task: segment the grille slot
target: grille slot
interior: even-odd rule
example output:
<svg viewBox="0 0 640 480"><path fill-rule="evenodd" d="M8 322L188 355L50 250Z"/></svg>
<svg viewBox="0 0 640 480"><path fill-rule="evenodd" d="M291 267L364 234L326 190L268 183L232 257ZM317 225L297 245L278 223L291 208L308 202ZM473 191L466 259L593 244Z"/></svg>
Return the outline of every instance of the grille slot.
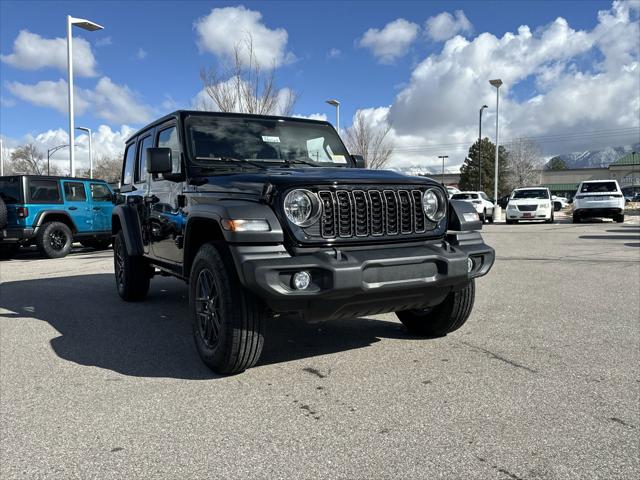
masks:
<svg viewBox="0 0 640 480"><path fill-rule="evenodd" d="M537 209L537 205L517 205L519 211L536 211Z"/></svg>
<svg viewBox="0 0 640 480"><path fill-rule="evenodd" d="M339 190L335 191L324 190L317 192L323 208L320 224L320 233L323 238L329 239L384 236L411 235L425 232L429 229L435 228L435 224L427 219L423 212L422 197L424 193L420 190L413 190L400 188L396 190L388 189L384 190L374 188L370 189Z"/></svg>

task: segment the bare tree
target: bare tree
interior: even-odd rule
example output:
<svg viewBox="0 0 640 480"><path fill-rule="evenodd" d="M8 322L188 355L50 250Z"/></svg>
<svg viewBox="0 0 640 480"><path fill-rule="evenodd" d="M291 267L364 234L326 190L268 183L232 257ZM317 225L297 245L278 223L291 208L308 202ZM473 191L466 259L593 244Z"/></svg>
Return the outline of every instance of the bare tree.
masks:
<svg viewBox="0 0 640 480"><path fill-rule="evenodd" d="M353 125L346 131L346 142L349 149L350 153L360 155L364 157L367 168L374 169L381 169L386 166L393 152L393 146L388 138L388 134L391 128L390 124L386 122L380 125L374 126L368 122L363 111L357 111Z"/></svg>
<svg viewBox="0 0 640 480"><path fill-rule="evenodd" d="M271 114L289 116L291 115L298 96L296 92L290 89L278 89L275 80L275 61L269 69L263 69L257 60L254 52L252 35L248 34L244 40L235 46L232 64L218 68L201 68L200 75L205 91L217 109L223 112L237 112L267 115ZM207 110L208 105L202 102L195 107L202 110Z"/></svg>
<svg viewBox="0 0 640 480"><path fill-rule="evenodd" d="M93 174L93 178L107 181L109 183L118 183L121 178L122 160L123 156L121 154L113 156L103 155L96 160L94 164ZM90 169L84 169L77 176L89 178L90 173Z"/></svg>
<svg viewBox="0 0 640 480"><path fill-rule="evenodd" d="M510 189L526 186L535 185L540 183L540 172L544 163L544 159L541 151L538 145L528 138L518 138L506 146L509 162L509 171L507 175L507 181Z"/></svg>
<svg viewBox="0 0 640 480"><path fill-rule="evenodd" d="M47 163L43 153L33 144L31 143L16 148L12 153L11 152L9 170L13 173L32 174L42 175L47 173ZM58 173L53 169L52 174Z"/></svg>

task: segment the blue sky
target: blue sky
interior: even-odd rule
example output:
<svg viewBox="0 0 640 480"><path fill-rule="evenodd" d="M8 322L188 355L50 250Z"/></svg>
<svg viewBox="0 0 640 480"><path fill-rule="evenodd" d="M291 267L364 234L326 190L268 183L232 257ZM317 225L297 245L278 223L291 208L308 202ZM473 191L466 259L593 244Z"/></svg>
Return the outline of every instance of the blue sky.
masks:
<svg viewBox="0 0 640 480"><path fill-rule="evenodd" d="M291 2L131 1L39 2L2 0L0 13L1 95L0 132L5 138L17 140L68 127L65 111L36 98L36 92L19 87L66 80L66 73L55 67L44 67L31 70L20 64L20 59L8 60L20 31L26 30L45 39L65 37L65 18L67 14L90 19L105 26L103 31L91 32L75 29L75 36L85 38L96 63L91 76L75 75L76 88L84 89L89 105L76 116L76 124L98 129L103 124L116 131L127 125L133 127L175 108L188 108L202 87L199 75L200 67L216 65L221 56L198 46L203 42L193 24L219 8L244 6L244 12L259 12L258 26L273 31L286 31L286 41L280 50L289 57L276 70L278 85L301 93L294 112L301 115L324 114L332 122L335 110L323 101L329 98L341 99L342 127L348 127L357 109L367 109L372 122L397 120L394 132L400 151L431 143L438 145L465 141L465 131L475 127L477 106L494 98L491 88L483 83L464 114L472 119L460 125L455 116L443 119L442 125L460 129L460 134L446 133L425 123L421 131L402 126L411 123L411 116L403 110L398 95L408 97L422 91L415 74L429 57L442 61L449 38L435 39L428 34L425 22L445 12L455 17L455 11L461 10L469 25L456 33L470 42L487 33L500 40L508 31L517 35L520 25L528 25L533 37L542 36L559 16L563 18L571 31L593 34L601 22L598 11L612 11L612 3L607 1L386 2L317 2L305 1ZM538 96L551 94L550 89L541 79L555 69L566 75L603 73L604 48L594 38L593 45L575 49L575 54L537 63L517 76L505 91L505 108L521 109ZM404 19L406 25L415 25L413 39L389 60L375 53L381 46L372 32L373 46L362 41L369 28L379 30L398 19ZM597 119L566 126L569 133L586 128L598 130L634 127L632 120L628 125L611 124ZM133 115L116 106L107 105L112 96L124 92L124 103L135 101L144 115ZM434 115L447 109L430 111L430 106L440 98L437 91L426 89L424 113ZM637 5L630 4L627 23L637 30ZM551 124L546 130L538 128L523 133L541 137L558 131ZM622 60L637 66L637 46L630 45L631 59ZM92 99L104 104L100 114L91 105ZM569 44L557 44L556 48L572 49ZM491 55L502 55L497 45ZM630 109L628 117L633 118L635 106ZM614 144L629 138L613 138ZM446 88L441 77L439 88ZM522 133L511 127L514 135Z"/></svg>

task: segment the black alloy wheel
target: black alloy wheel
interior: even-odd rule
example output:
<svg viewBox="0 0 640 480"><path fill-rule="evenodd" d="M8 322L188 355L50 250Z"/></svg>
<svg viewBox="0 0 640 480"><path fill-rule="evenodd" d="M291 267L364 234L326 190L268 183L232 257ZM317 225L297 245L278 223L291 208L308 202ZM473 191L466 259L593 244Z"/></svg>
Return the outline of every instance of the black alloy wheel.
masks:
<svg viewBox="0 0 640 480"><path fill-rule="evenodd" d="M197 317L198 329L203 342L208 348L215 348L218 343L220 337L221 325L220 298L220 289L214 276L208 268L203 268L199 273L196 284L195 312Z"/></svg>

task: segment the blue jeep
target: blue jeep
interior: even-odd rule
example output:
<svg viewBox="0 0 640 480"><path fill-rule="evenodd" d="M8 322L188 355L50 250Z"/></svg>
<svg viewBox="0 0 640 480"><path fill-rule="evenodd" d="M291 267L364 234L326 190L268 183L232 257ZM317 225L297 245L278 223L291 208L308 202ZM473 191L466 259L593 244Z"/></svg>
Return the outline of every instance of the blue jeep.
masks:
<svg viewBox="0 0 640 480"><path fill-rule="evenodd" d="M43 255L48 258L58 258L66 256L70 251L73 242L78 241L84 246L99 249L107 249L112 240L111 227L111 215L114 197L112 189L105 181L76 178L32 175L0 176L0 256L7 258L16 253L20 246L36 244Z"/></svg>

